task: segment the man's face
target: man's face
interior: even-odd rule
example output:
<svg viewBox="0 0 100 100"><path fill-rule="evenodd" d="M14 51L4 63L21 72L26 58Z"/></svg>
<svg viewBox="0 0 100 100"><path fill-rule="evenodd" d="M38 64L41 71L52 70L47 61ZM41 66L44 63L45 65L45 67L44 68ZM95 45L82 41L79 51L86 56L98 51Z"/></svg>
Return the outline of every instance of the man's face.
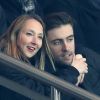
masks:
<svg viewBox="0 0 100 100"><path fill-rule="evenodd" d="M42 45L43 33L43 27L42 26L37 20L33 19L29 19L29 21L28 19L19 33L17 41L18 46L22 51L25 55L26 57L31 58L32 57L38 52Z"/></svg>
<svg viewBox="0 0 100 100"><path fill-rule="evenodd" d="M59 64L71 65L73 58L73 57L75 53L75 49L74 38L72 26L69 24L65 25L63 25L60 27L52 29L47 32L47 37L49 46L56 62L61 63Z"/></svg>

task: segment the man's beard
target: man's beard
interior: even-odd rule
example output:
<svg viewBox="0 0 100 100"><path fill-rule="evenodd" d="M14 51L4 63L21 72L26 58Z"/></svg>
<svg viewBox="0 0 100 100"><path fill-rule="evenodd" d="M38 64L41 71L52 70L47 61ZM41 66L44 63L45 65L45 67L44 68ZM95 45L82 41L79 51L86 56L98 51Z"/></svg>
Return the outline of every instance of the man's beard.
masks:
<svg viewBox="0 0 100 100"><path fill-rule="evenodd" d="M69 66L71 66L71 64L65 63L61 61L57 60L55 62L55 67L58 68L65 68Z"/></svg>
<svg viewBox="0 0 100 100"><path fill-rule="evenodd" d="M61 55L61 58L58 59L58 58L54 58L57 59L55 61L56 66L60 67L65 68L66 66L71 66L73 60L73 55L75 54L73 52L67 52L67 53L64 53ZM67 57L64 56L67 56ZM68 59L67 59L68 56ZM64 58L65 57L65 58Z"/></svg>

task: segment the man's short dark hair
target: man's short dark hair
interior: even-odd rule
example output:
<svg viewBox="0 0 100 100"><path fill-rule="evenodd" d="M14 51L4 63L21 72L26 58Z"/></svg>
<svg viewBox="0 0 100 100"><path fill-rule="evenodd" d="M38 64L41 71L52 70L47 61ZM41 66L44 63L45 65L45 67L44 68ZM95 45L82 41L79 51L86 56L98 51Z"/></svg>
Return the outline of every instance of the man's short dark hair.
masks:
<svg viewBox="0 0 100 100"><path fill-rule="evenodd" d="M62 25L71 24L73 27L73 21L70 15L65 12L56 12L58 13L53 13L48 15L45 19L46 28L46 32L50 30L51 29L60 27Z"/></svg>

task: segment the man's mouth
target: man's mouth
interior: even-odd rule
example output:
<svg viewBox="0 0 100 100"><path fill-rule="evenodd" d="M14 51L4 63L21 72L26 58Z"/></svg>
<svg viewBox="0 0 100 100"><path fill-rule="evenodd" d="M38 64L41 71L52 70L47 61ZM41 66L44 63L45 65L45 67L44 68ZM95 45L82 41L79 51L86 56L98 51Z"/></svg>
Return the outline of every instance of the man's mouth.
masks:
<svg viewBox="0 0 100 100"><path fill-rule="evenodd" d="M67 58L73 55L71 54L73 53L64 53L62 56Z"/></svg>

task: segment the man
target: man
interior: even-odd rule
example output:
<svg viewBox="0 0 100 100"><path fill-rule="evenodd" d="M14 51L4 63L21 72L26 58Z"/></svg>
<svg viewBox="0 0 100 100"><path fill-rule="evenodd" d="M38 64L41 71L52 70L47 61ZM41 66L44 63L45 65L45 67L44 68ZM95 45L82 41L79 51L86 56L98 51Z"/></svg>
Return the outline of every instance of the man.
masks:
<svg viewBox="0 0 100 100"><path fill-rule="evenodd" d="M99 32L100 34L100 27L99 29L100 23L100 0L49 0L53 2L46 3L46 2L42 2L42 6L43 4L44 3L44 10L45 14L48 14L54 12L64 11L69 13L75 20L77 25L76 26L74 32L77 31L78 34L77 39L79 36L79 41L84 43L84 41L86 46L94 50L99 53L100 53L100 43L99 39L100 35ZM90 37L91 35L91 39Z"/></svg>
<svg viewBox="0 0 100 100"><path fill-rule="evenodd" d="M67 14L63 12L58 12L60 13L56 13L49 15L46 19L46 27L47 39L49 47L50 47L51 53L55 62L56 70L54 74L59 77L63 78L63 79L76 85L77 86L81 87L86 90L96 94L99 95L100 95L100 80L99 82L100 74L100 69L99 64L100 66L100 62L99 60L100 56L91 50L87 48L81 46L76 43L74 39L74 34L75 36L73 29L73 22L70 16ZM63 96L61 100L65 99L67 99Z"/></svg>

